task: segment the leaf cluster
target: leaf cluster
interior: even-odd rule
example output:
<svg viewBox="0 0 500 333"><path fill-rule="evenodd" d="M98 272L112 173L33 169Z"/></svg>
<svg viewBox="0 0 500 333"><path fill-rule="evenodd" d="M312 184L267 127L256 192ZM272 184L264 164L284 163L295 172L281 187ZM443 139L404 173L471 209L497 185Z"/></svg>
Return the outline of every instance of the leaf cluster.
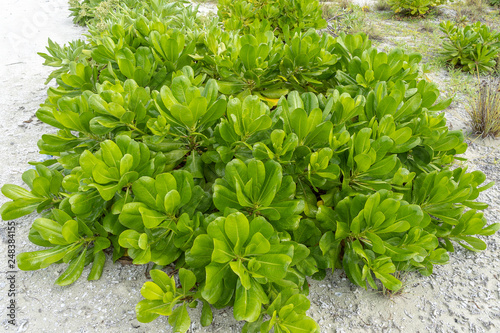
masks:
<svg viewBox="0 0 500 333"><path fill-rule="evenodd" d="M495 68L496 62L500 53L500 32L490 29L487 25L480 22L460 27L450 21L440 22L440 29L446 36L442 36L443 42L443 51L440 52L452 66L460 67L464 70L472 73L476 71L482 72L487 71L491 71Z"/></svg>

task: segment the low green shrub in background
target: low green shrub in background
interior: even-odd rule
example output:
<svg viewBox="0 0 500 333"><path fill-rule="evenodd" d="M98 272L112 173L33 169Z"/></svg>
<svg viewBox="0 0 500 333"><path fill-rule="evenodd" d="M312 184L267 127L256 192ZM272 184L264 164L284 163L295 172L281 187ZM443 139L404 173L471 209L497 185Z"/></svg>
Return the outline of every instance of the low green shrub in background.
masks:
<svg viewBox="0 0 500 333"><path fill-rule="evenodd" d="M486 25L479 22L461 27L449 21L440 22L440 29L446 35L442 37L443 41L443 49L441 52L449 63L453 66L461 67L466 71L472 72L479 71L493 71L500 52L500 32L491 29Z"/></svg>
<svg viewBox="0 0 500 333"><path fill-rule="evenodd" d="M333 36L285 28L278 34L256 19L246 30L221 29L216 22L204 24L190 6L158 0L150 0L133 7L121 6L103 28L90 20L88 41L62 47L51 42L45 64L58 68L50 75L57 82L36 114L40 120L58 129L56 134L44 134L38 143L41 153L55 156L22 174L28 189L9 184L2 186L2 193L12 200L0 209L4 220L15 219L36 211L42 215L34 221L28 239L45 249L18 255L19 268L32 271L60 262L68 266L55 283L68 286L80 277L85 266L92 264L88 280L99 279L108 253L115 261L126 255L136 264L155 263L149 280L140 291L144 298L136 307L138 321L149 322L164 314L177 332L186 332L191 324L187 308L202 305L201 323L205 326L212 322L212 308L232 306L235 319L246 321L244 331L320 331L316 322L308 316L308 278L323 279L329 270L343 268L352 282L364 288L399 290L402 282L393 274L399 271L416 271L429 276L435 264L444 264L457 244L474 251L484 250L487 244L475 235L490 235L500 228L499 224L488 225L481 212L487 205L474 200L489 187L482 172L450 167L467 148L462 132L448 130L443 112L452 100L440 100L437 86L419 78L420 54L406 54L398 48L388 53L377 51L364 34ZM160 270L169 264L178 273L179 281Z"/></svg>
<svg viewBox="0 0 500 333"><path fill-rule="evenodd" d="M322 11L318 0L220 0L218 6L218 15L227 30L242 30L243 33L249 33L252 26L257 23L272 31L276 34L281 34L286 30L290 29L296 31L305 31L310 28L319 29L326 28L326 22L322 17Z"/></svg>
<svg viewBox="0 0 500 333"><path fill-rule="evenodd" d="M387 2L391 7L392 10L396 13L406 14L413 15L424 15L428 13L432 8L442 4L446 4L449 0L387 0Z"/></svg>

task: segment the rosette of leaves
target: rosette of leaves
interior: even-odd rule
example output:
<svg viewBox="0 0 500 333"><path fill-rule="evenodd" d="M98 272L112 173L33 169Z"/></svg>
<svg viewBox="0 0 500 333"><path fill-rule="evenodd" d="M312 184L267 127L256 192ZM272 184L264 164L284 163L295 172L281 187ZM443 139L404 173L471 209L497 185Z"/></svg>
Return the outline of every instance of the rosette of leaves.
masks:
<svg viewBox="0 0 500 333"><path fill-rule="evenodd" d="M452 66L458 66L465 70L470 72L481 71L493 71L500 51L500 31L491 30L487 25L478 22L464 27L460 27L450 21L440 22L440 30L446 35L442 37L443 41L443 49L441 53Z"/></svg>
<svg viewBox="0 0 500 333"><path fill-rule="evenodd" d="M218 83L212 79L208 81L204 87L197 87L192 81L199 84L200 80L195 78L190 70L191 77L183 75L174 77L171 88L164 86L159 93L154 93L155 101L159 114L156 118L151 118L148 122L148 127L153 134L148 140L152 148L162 151L166 151L168 169L172 169L185 159L184 168L192 172L195 178L203 178L203 164L202 157L206 150L213 145L212 128L216 122L220 121L221 117L225 114L227 105L226 97L218 94Z"/></svg>
<svg viewBox="0 0 500 333"><path fill-rule="evenodd" d="M194 288L196 284L196 276L189 270L180 267L179 272L179 279L181 287L178 288L174 277L168 276L165 272L156 269L150 271L153 282L146 282L141 289L141 294L145 299L139 302L136 307L136 311L138 320L145 323L150 322L155 319L160 315L169 316L169 323L175 332L188 332L191 322L187 308L197 307L199 292ZM208 303L204 300L202 311L201 320L202 326L206 326L210 325L213 319L212 311Z"/></svg>
<svg viewBox="0 0 500 333"><path fill-rule="evenodd" d="M341 200L333 209L326 206L319 206L317 217L323 228L333 229L323 234L319 243L319 247L326 260L329 268L337 267L340 263L339 255L342 242L344 252L342 260L342 265L351 281L360 286L365 287L370 286L377 289L374 277L380 280L384 287L391 290L397 290L401 288L401 282L392 275L400 265L407 265L426 268L421 270L421 273L432 272L432 264L444 264L448 259L447 250L438 247L438 240L435 235L424 230L426 226L423 210L417 205L401 200L401 195L385 190L381 190L369 196L358 195Z"/></svg>
<svg viewBox="0 0 500 333"><path fill-rule="evenodd" d="M325 92L328 88L332 88L335 85L331 81L334 77L338 66L336 65L340 58L340 55L334 53L335 39L331 36L327 34L320 35L315 30L311 29L304 33L296 33L292 35L286 29L285 34L284 58L280 65L280 72L282 77L286 78L285 86L294 90L303 91L320 91Z"/></svg>
<svg viewBox="0 0 500 333"><path fill-rule="evenodd" d="M220 119L220 121L215 130L215 137L220 146L216 148L221 158L223 163L228 163L234 155L251 157L251 144L259 140L263 133L273 125L269 108L259 100L258 96L248 96L242 101L237 98L231 98L227 105L226 117Z"/></svg>
<svg viewBox="0 0 500 333"><path fill-rule="evenodd" d="M220 76L218 83L220 91L225 94L230 95L239 93L243 96L256 92L260 93L269 98L274 99L288 92L275 86L281 81L278 77L279 73L279 65L283 56L283 43L273 35L269 30L264 33L258 33L254 35L246 35L242 36L225 33L221 34L218 40L210 35L206 35L204 43L210 52L198 57L206 63L207 67L213 65L216 69L216 73L210 74Z"/></svg>
<svg viewBox="0 0 500 333"><path fill-rule="evenodd" d="M146 122L151 116L153 105L149 90L138 86L134 80L127 80L122 83L114 85L108 82L98 86L97 94L87 91L83 94L75 97L65 96L57 99L56 105L44 104L37 112L37 117L44 122L60 129L56 134L44 134L37 144L43 153L61 157L59 162L70 170L75 166L66 160L78 160L78 156L85 150L95 148L99 142L126 132L135 137L145 134Z"/></svg>
<svg viewBox="0 0 500 333"><path fill-rule="evenodd" d="M31 213L36 210L39 213L48 208L58 207L59 203L64 200L64 190L62 186L64 176L60 172L50 169L42 164L38 164L35 169L30 169L24 172L22 176L24 182L31 190L27 190L17 185L9 184L3 185L1 190L3 195L12 200L3 204L0 210L2 219L6 221L13 220Z"/></svg>
<svg viewBox="0 0 500 333"><path fill-rule="evenodd" d="M68 285L74 283L82 274L84 267L93 262L91 270L88 276L88 280L95 280L100 278L102 274L106 258L103 250L107 249L111 244L106 232L100 224L96 223L90 226L77 218L71 216L63 210L53 209L45 217L36 219L31 226L29 240L37 245L50 248L48 249L23 253L17 256L18 264L19 268L23 270L36 270L44 268L56 263L67 263L69 264L65 271L59 276L55 283L62 286Z"/></svg>
<svg viewBox="0 0 500 333"><path fill-rule="evenodd" d="M142 27L137 31L129 29L125 30L120 24L112 27L112 35L104 37L96 42L96 46L92 50L92 58L99 64L104 66L101 71L101 80L107 80L112 82L123 81L128 78L136 81L141 86L159 90L164 84L172 79L172 73L194 63L189 55L195 50L195 40L186 40L183 32L176 29L172 30L167 28L168 33L161 34L156 30L147 26ZM123 45L123 41L128 39L135 40L142 40L142 44L132 43ZM139 39L135 35L141 32L149 34Z"/></svg>
<svg viewBox="0 0 500 333"><path fill-rule="evenodd" d="M284 286L291 285L297 287L293 274L287 278L290 266L294 257L294 247L292 243L281 242L273 226L261 216L254 217L249 221L244 214L237 212L230 214L226 217L220 217L210 222L207 228L207 234L199 235L195 240L193 246L186 256L186 263L192 268L203 268L204 273L200 280L205 282L200 286L202 298L217 308L226 306L234 301L234 315L237 320L245 320L249 322L254 322L259 319L262 311L262 306L270 303L270 299L266 290L270 288L279 290Z"/></svg>
<svg viewBox="0 0 500 333"><path fill-rule="evenodd" d="M449 131L443 115L436 113L449 106L451 99L444 100L435 104L439 96L439 91L435 85L421 80L418 84L413 84L406 88L400 81L390 88L383 82L376 85L375 89L368 94L364 114L360 114L360 119L370 120L374 139L379 138L384 135L389 136L396 144L388 152L398 153L398 157L410 170L418 172L423 171L430 172L434 170L432 166L438 167L452 163L455 155L465 152L467 145L461 132L457 131Z"/></svg>
<svg viewBox="0 0 500 333"><path fill-rule="evenodd" d="M118 241L121 247L128 249L128 255L133 258L135 264L145 264L152 261L159 265L167 265L173 262L185 251L190 248L195 237L204 231L205 225L202 213L212 206L208 196L200 186L194 184L192 175L188 172L183 170L177 170L170 173L161 173L154 178L148 177L142 177L133 183L132 188L134 200L124 204L119 216L119 223L127 228L120 233Z"/></svg>
<svg viewBox="0 0 500 333"><path fill-rule="evenodd" d="M418 77L419 69L418 63L421 61L421 55L416 53L408 55L399 49L394 49L388 54L384 52L380 52L375 48L362 49L362 48L352 50L352 46L348 52L353 55L348 58L347 64L344 63L345 69L337 72L336 79L344 86L341 90L346 92L365 95L374 89L377 83L382 82L391 85L399 81L408 82L412 82ZM359 35L348 41L344 36L338 37L346 39L342 44L352 45L356 42L362 44L363 37ZM344 55L347 50L343 50Z"/></svg>
<svg viewBox="0 0 500 333"><path fill-rule="evenodd" d="M486 220L478 210L486 209L488 205L484 203L475 201L481 192L493 186L493 182L480 186L486 181L486 176L480 171L466 172L467 168L457 168L453 170L444 170L421 174L415 179L411 193L406 193L405 197L408 201L420 205L425 214L424 219L427 225L426 230L436 235L448 251L454 252L453 241L470 250L477 251L486 249L486 242L472 235L490 235L500 229L499 222L486 227Z"/></svg>
<svg viewBox="0 0 500 333"><path fill-rule="evenodd" d="M250 159L246 163L238 159L234 159L226 165L224 177L216 179L214 186L213 200L215 205L221 212L229 208L246 211L249 216L254 215L263 216L270 220L277 229L294 229L298 224L303 207L302 201L293 198L296 186L291 176L283 177L280 164L270 159L264 163L260 160Z"/></svg>
<svg viewBox="0 0 500 333"><path fill-rule="evenodd" d="M53 71L44 83L47 84L52 80L70 71L70 64L73 62L82 62L87 59L84 54L84 50L87 50L88 46L83 40L78 40L70 42L66 45L62 46L55 42L53 42L49 37L48 42L48 46L46 47L48 54L39 52L38 54L45 59L44 65L54 67L59 67L59 69Z"/></svg>
<svg viewBox="0 0 500 333"><path fill-rule="evenodd" d="M81 171L77 173L73 173L65 178L65 186L68 191L73 192L72 189L86 190L90 188L95 188L99 193L100 197L106 201L110 201L117 195L121 196L122 192L126 192L136 180L143 176L153 176L163 171L165 160L163 153L151 153L145 144L134 141L128 136L123 135L116 138L116 143L111 140L106 140L100 144L100 149L94 154L87 150L80 157L79 162Z"/></svg>

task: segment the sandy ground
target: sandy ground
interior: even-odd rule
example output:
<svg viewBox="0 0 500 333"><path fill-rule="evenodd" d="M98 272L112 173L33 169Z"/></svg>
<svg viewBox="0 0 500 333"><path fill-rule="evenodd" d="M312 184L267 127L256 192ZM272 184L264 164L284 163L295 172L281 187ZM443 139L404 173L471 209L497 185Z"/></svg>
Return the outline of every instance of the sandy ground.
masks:
<svg viewBox="0 0 500 333"><path fill-rule="evenodd" d="M373 291L366 291L351 284L340 269L322 281L311 281L311 316L319 322L323 332L500 332L500 234L486 239L488 250L478 254L460 249L452 255L448 266L436 267L434 276L427 277L411 274L402 277L406 287L401 294L390 296ZM51 69L42 66L42 60L36 53L44 50L48 37L61 43L80 38L83 29L73 25L68 16L66 0L25 0L4 2L0 14L0 132L0 184L11 183L21 185L21 173L29 168L28 161L40 159L36 143L41 134L53 131L37 120L34 115L46 92L45 80ZM141 298L139 291L145 280L145 267L125 266L108 262L100 281L89 282L84 279L90 268L86 268L81 279L71 286L61 287L54 285L54 281L63 270L64 266L53 266L41 271L16 273L16 326L9 325L6 308L8 303L6 222L0 223L0 322L6 331L21 332L171 332L165 317L148 324L139 323L135 318L134 307ZM483 141L475 140L467 154L470 159L470 169L482 169L490 180L500 181L498 166L500 159L498 140ZM214 323L208 328L200 328L198 310L190 310L193 320L190 332L237 332L242 324L235 322L230 309L214 312ZM18 253L37 249L26 238L35 215L17 220L16 241ZM499 197L500 189L498 185L483 195L481 199L492 206L486 213L490 222L498 222L500 202ZM463 112L459 103L454 103L450 109L450 123L455 128L466 128L458 116ZM2 195L0 205L7 200Z"/></svg>

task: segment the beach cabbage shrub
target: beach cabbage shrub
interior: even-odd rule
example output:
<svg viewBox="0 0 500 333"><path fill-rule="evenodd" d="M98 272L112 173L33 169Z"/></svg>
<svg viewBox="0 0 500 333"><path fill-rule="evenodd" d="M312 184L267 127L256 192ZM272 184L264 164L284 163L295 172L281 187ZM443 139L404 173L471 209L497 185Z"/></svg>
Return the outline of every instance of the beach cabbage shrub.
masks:
<svg viewBox="0 0 500 333"><path fill-rule="evenodd" d="M37 211L28 239L45 249L18 254L17 261L21 270L38 270L57 263L67 267L55 283L66 286L78 280L86 265L92 265L88 280L100 279L107 254L115 261L127 256L136 265L154 264L150 280L144 284L136 310L138 321L149 322L163 314L177 332L186 332L190 326L189 308L202 306L201 325L212 323L212 309L232 306L235 319L245 321L244 331L319 332L320 326L309 316L308 279L323 279L330 270L344 269L350 281L363 288L398 290L402 287L396 271L418 271L425 276L431 274L435 264L445 264L457 244L473 251L485 250L486 244L480 236L491 235L500 228L499 224L488 225L481 211L488 206L476 200L481 192L492 186L483 173L453 166L467 147L462 132L447 129L444 112L452 100L440 99L438 86L418 77L421 56L396 49L388 53L377 51L364 34L333 37L313 31L267 30L253 36L197 20L193 8L158 0L151 0L132 8L124 8L101 34L90 25L91 34L85 45L70 45L68 49L51 42L49 52L54 58L56 87L49 88L47 99L36 114L40 120L58 129L54 134L43 134L38 144L41 153L52 156L22 174L27 188L9 184L2 186L2 193L11 200L0 208L3 220L13 220ZM179 278L162 270L168 266ZM254 21L254 29L263 28Z"/></svg>

